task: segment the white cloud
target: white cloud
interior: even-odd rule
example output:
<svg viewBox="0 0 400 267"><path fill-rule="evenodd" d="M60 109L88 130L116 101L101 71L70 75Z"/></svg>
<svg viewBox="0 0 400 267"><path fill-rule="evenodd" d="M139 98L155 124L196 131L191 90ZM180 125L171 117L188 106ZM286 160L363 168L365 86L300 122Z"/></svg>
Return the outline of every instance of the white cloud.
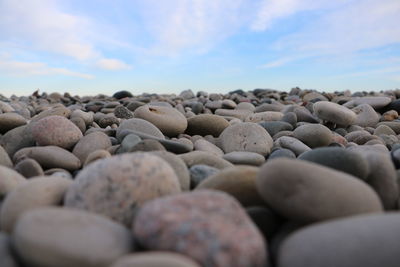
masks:
<svg viewBox="0 0 400 267"><path fill-rule="evenodd" d="M101 59L96 62L96 66L97 66L102 69L109 70L124 70L131 69L131 66L117 59L108 59L105 58Z"/></svg>
<svg viewBox="0 0 400 267"><path fill-rule="evenodd" d="M17 43L26 45L42 51L51 52L67 56L72 57L78 60L87 60L99 56L99 52L93 47L95 46L84 37L88 35L90 22L87 18L74 15L61 11L55 0L2 0L0 3L0 29L1 35L0 40L12 40Z"/></svg>
<svg viewBox="0 0 400 267"><path fill-rule="evenodd" d="M39 62L26 62L10 60L0 60L0 72L22 77L26 76L37 75L61 75L77 77L87 79L93 79L94 77L93 75L76 72L63 68L59 68L49 67L47 64Z"/></svg>

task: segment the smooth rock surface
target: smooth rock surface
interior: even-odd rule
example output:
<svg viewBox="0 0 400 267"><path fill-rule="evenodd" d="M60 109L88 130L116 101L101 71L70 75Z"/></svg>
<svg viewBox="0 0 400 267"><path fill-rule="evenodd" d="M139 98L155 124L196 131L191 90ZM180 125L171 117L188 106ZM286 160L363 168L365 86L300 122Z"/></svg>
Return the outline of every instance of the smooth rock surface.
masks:
<svg viewBox="0 0 400 267"><path fill-rule="evenodd" d="M258 166L262 165L265 161L265 158L261 155L257 153L252 152L240 151L234 151L223 155L223 159L224 159L236 165L251 165Z"/></svg>
<svg viewBox="0 0 400 267"><path fill-rule="evenodd" d="M186 257L181 254L169 252L144 252L140 253L136 253L127 255L122 257L112 264L110 267L155 267L159 266L166 267L200 267L200 265L193 260L188 257Z"/></svg>
<svg viewBox="0 0 400 267"><path fill-rule="evenodd" d="M308 146L312 148L326 146L330 144L332 139L332 134L330 130L326 127L322 125L318 124L307 124L298 127L293 131L294 137L298 139L304 143Z"/></svg>
<svg viewBox="0 0 400 267"><path fill-rule="evenodd" d="M105 150L111 147L111 142L108 136L105 134L101 132L94 132L87 135L80 139L78 143L73 148L72 152L83 164L86 160L88 155L92 152L96 150L103 149Z"/></svg>
<svg viewBox="0 0 400 267"><path fill-rule="evenodd" d="M4 114L0 114L0 133L3 134L14 128L24 125L27 123L26 119L22 116L16 113L2 113Z"/></svg>
<svg viewBox="0 0 400 267"><path fill-rule="evenodd" d="M314 112L317 117L323 120L329 121L336 124L340 125L345 126L351 125L356 119L356 114L351 110L345 107L335 103L325 101L321 101L316 103L313 105Z"/></svg>
<svg viewBox="0 0 400 267"><path fill-rule="evenodd" d="M229 122L221 116L210 114L201 114L188 119L188 125L186 131L187 134L192 135L202 135L200 136L213 135L214 137L218 137L221 134L223 130L229 126Z"/></svg>

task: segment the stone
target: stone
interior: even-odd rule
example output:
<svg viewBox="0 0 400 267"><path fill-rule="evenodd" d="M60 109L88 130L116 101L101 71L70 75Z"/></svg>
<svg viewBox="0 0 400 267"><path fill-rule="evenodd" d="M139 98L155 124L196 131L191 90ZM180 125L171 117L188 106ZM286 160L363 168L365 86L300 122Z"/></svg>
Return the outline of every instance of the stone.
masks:
<svg viewBox="0 0 400 267"><path fill-rule="evenodd" d="M193 152L185 153L178 156L184 161L188 168L189 168L194 165L198 165L201 164L206 165L220 169L221 169L234 166L233 164L225 160L220 157L214 155L210 155L209 153L202 151L191 151Z"/></svg>
<svg viewBox="0 0 400 267"><path fill-rule="evenodd" d="M382 121L392 121L396 119L398 119L399 115L397 111L395 110L390 110L388 111L383 114L382 115L380 119Z"/></svg>
<svg viewBox="0 0 400 267"><path fill-rule="evenodd" d="M123 139L120 146L117 151L118 154L123 153L125 153L131 151L141 140L142 139L138 136L134 134L127 134Z"/></svg>
<svg viewBox="0 0 400 267"><path fill-rule="evenodd" d="M6 150L0 145L0 165L3 166L11 168L13 167L13 164Z"/></svg>
<svg viewBox="0 0 400 267"><path fill-rule="evenodd" d="M379 136L379 135L383 134L390 135L396 135L396 134L389 126L385 125L378 125L380 126L376 127L373 133L373 135Z"/></svg>
<svg viewBox="0 0 400 267"><path fill-rule="evenodd" d="M264 156L269 154L271 149L273 145L273 141L271 137L266 130L259 125L254 123L248 122L238 124L227 127L221 134L220 137L221 147L225 153L236 151L245 151L258 153Z"/></svg>
<svg viewBox="0 0 400 267"><path fill-rule="evenodd" d="M0 165L0 200L2 200L6 195L25 182L26 182L26 178L25 178L20 174L14 170L10 168L3 166Z"/></svg>
<svg viewBox="0 0 400 267"><path fill-rule="evenodd" d="M93 113L91 112L86 112L79 109L73 110L70 116L70 119L78 118L82 119L85 123L86 126L88 126L92 124L94 120Z"/></svg>
<svg viewBox="0 0 400 267"><path fill-rule="evenodd" d="M282 119L283 115L283 113L274 111L266 111L264 112L254 113L249 115L245 118L245 122L254 122L254 123L266 121L278 121Z"/></svg>
<svg viewBox="0 0 400 267"><path fill-rule="evenodd" d="M379 109L384 107L391 103L391 99L390 97L382 96L374 96L372 97L364 97L354 98L353 100L354 106L358 106L360 105L367 104L371 106L371 107L375 109Z"/></svg>
<svg viewBox="0 0 400 267"><path fill-rule="evenodd" d="M178 252L195 260L203 266L259 267L265 266L267 261L266 246L260 233L237 201L225 193L207 190L199 190L199 191L171 196L154 200L145 204L138 214L135 220L133 231L136 240L146 249Z"/></svg>
<svg viewBox="0 0 400 267"><path fill-rule="evenodd" d="M128 92L130 91L123 90L122 91L118 91L114 93L112 97L118 99L128 98L133 97L132 93Z"/></svg>
<svg viewBox="0 0 400 267"><path fill-rule="evenodd" d="M102 132L94 132L84 136L84 137L79 140L77 144L73 147L72 153L83 163L85 162L88 155L93 151L102 149L105 150L111 147L111 142L108 136Z"/></svg>
<svg viewBox="0 0 400 267"><path fill-rule="evenodd" d="M194 165L190 167L189 172L190 170L190 187L191 189L195 188L204 180L210 176L211 176L219 172L219 169L207 165L199 164L198 165Z"/></svg>
<svg viewBox="0 0 400 267"><path fill-rule="evenodd" d="M0 225L1 230L10 233L12 232L17 221L22 214L30 210L42 207L59 205L61 204L66 191L72 182L70 179L48 176L41 176L27 181L8 194L3 203L1 208Z"/></svg>
<svg viewBox="0 0 400 267"><path fill-rule="evenodd" d="M133 112L129 110L129 109L121 105L122 106L117 106L114 110L114 114L116 118L126 119L130 119L134 117L134 116Z"/></svg>
<svg viewBox="0 0 400 267"><path fill-rule="evenodd" d="M375 126L379 127L381 125L385 125L391 128L396 134L400 134L400 121L383 121L385 122L380 122Z"/></svg>
<svg viewBox="0 0 400 267"><path fill-rule="evenodd" d="M315 163L341 171L357 177L363 180L366 180L370 170L367 160L357 153L342 148L336 147L326 147L322 148L319 148L308 151L300 155L298 159L309 161Z"/></svg>
<svg viewBox="0 0 400 267"><path fill-rule="evenodd" d="M326 146L330 144L332 139L332 134L330 130L325 126L320 124L307 124L298 127L293 131L294 137L298 139L304 143L311 148Z"/></svg>
<svg viewBox="0 0 400 267"><path fill-rule="evenodd" d="M141 153L129 153L98 160L86 166L75 178L74 182L70 187L66 194L64 202L65 206L85 210L103 215L129 227L132 223L133 217L137 209L147 201L159 197L180 192L180 186L179 181L174 171L166 161L159 157L146 153Z"/></svg>
<svg viewBox="0 0 400 267"><path fill-rule="evenodd" d="M345 218L312 225L301 229L295 232L285 240L279 252L279 256L277 266L284 267L295 267L306 266L310 267L329 266L336 266L349 267L356 266L371 267L380 266L393 267L397 266L400 259L398 249L400 240L398 235L400 223L400 213L389 213L387 214L374 214Z"/></svg>
<svg viewBox="0 0 400 267"><path fill-rule="evenodd" d="M218 109L215 111L215 115L217 115L227 117L237 118L241 120L243 120L253 113L249 110L235 109L236 110L226 109Z"/></svg>
<svg viewBox="0 0 400 267"><path fill-rule="evenodd" d="M179 180L181 190L184 191L188 191L190 188L190 174L188 170L184 161L176 155L170 152L166 151L154 151L150 152L147 152L153 155L158 156L164 160L172 167L176 174Z"/></svg>
<svg viewBox="0 0 400 267"><path fill-rule="evenodd" d="M33 122L36 122L43 118L47 117L48 116L61 116L67 118L71 115L71 110L63 106L57 106L43 111L38 114L31 119L30 124L34 125L33 124Z"/></svg>
<svg viewBox="0 0 400 267"><path fill-rule="evenodd" d="M362 127L375 127L375 126L379 121L380 117L376 112L370 105L366 104L362 104L358 106L351 110L357 114L357 118L354 122L355 125L358 125Z"/></svg>
<svg viewBox="0 0 400 267"><path fill-rule="evenodd" d="M99 149L101 150L96 150L92 152L87 156L85 161L83 165L83 167L85 167L92 162L96 160L106 158L111 157L111 153L106 150Z"/></svg>
<svg viewBox="0 0 400 267"><path fill-rule="evenodd" d="M0 114L0 133L3 134L14 128L24 125L27 123L27 120L22 116L16 113L2 113L4 114Z"/></svg>
<svg viewBox="0 0 400 267"><path fill-rule="evenodd" d="M196 188L196 190L206 189L223 191L236 198L244 207L262 205L265 203L261 198L256 188L255 183L256 177L258 173L258 168L250 166L236 166L231 168L226 168L203 180Z"/></svg>
<svg viewBox="0 0 400 267"><path fill-rule="evenodd" d="M79 128L70 121L64 117L60 116L48 116L34 123L32 127L32 135L37 144L41 146L45 146L52 145L67 149L73 147L82 137L82 133Z"/></svg>
<svg viewBox="0 0 400 267"><path fill-rule="evenodd" d="M150 151L166 151L165 147L158 141L156 140L150 139L146 139L139 142L128 151L128 152L132 152L143 151L141 152Z"/></svg>
<svg viewBox="0 0 400 267"><path fill-rule="evenodd" d="M187 118L174 108L159 106L144 105L136 109L134 113L135 118L140 118L150 122L156 126L164 135L171 137L176 136L182 133L186 130L187 126Z"/></svg>
<svg viewBox="0 0 400 267"><path fill-rule="evenodd" d="M220 148L204 139L200 139L194 142L194 149L197 151L203 151L216 156L222 157L224 154L224 153Z"/></svg>
<svg viewBox="0 0 400 267"><path fill-rule="evenodd" d="M22 160L17 163L14 169L26 178L30 178L32 177L45 175L44 174L43 170L39 163L35 160L30 158L27 158Z"/></svg>
<svg viewBox="0 0 400 267"><path fill-rule="evenodd" d="M151 123L145 120L137 118L133 118L131 119L125 120L121 123L117 129L116 133L116 137L120 140L122 140L121 135L124 130L132 130L146 134L152 136L162 139L166 138L165 137L157 127Z"/></svg>
<svg viewBox="0 0 400 267"><path fill-rule="evenodd" d="M273 136L278 133L282 131L291 131L293 130L293 126L288 123L281 121L267 121L263 122L260 122L259 125L263 127L270 135L271 136Z"/></svg>
<svg viewBox="0 0 400 267"><path fill-rule="evenodd" d="M30 130L29 129L26 125L25 125L13 129L9 131L4 135L0 139L0 144L8 154L11 158L12 158L15 152L21 149L26 147L30 147L35 145L35 140L34 140Z"/></svg>
<svg viewBox="0 0 400 267"><path fill-rule="evenodd" d="M261 196L273 210L287 218L296 222L305 223L312 223L325 220L349 216L366 213L373 213L382 212L382 205L378 196L372 188L364 182L348 174L312 163L300 160L295 160L282 158L269 161L262 166L259 172L256 182L257 188Z"/></svg>
<svg viewBox="0 0 400 267"><path fill-rule="evenodd" d="M151 252L144 252L125 255L113 263L110 267L129 267L133 266L138 267L150 267L154 266L173 267L201 267L195 261L181 254L169 252L153 251Z"/></svg>
<svg viewBox="0 0 400 267"><path fill-rule="evenodd" d="M17 267L18 265L13 256L12 250L11 248L11 244L9 236L2 232L0 232L0 266L5 267Z"/></svg>
<svg viewBox="0 0 400 267"><path fill-rule="evenodd" d="M102 216L78 210L65 208L39 208L24 213L18 221L16 225L12 238L14 248L22 261L36 266L51 267L57 266L62 267L78 266L83 267L108 267L116 260L131 251L133 244L132 238L127 229L120 225Z"/></svg>
<svg viewBox="0 0 400 267"><path fill-rule="evenodd" d="M297 156L307 151L311 150L312 149L299 140L293 137L287 136L281 136L283 137L279 137L275 142L276 145L280 147L285 148L290 150Z"/></svg>
<svg viewBox="0 0 400 267"><path fill-rule="evenodd" d="M110 113L105 116L98 121L98 125L102 128L105 128L109 126L113 128L113 125L117 125L118 126L120 121L119 120L119 119L114 116L111 112L113 112L113 109Z"/></svg>
<svg viewBox="0 0 400 267"><path fill-rule="evenodd" d="M262 165L265 161L265 158L261 155L257 153L252 152L240 151L234 151L223 155L223 159L224 159L236 165L251 165L258 166Z"/></svg>
<svg viewBox="0 0 400 267"><path fill-rule="evenodd" d="M319 118L336 124L338 125L347 126L352 124L356 119L356 114L351 110L341 105L331 102L323 101L321 101L314 104L313 107L315 115Z"/></svg>
<svg viewBox="0 0 400 267"><path fill-rule="evenodd" d="M297 122L297 117L296 113L292 112L288 112L286 113L285 113L281 120L281 121L289 123L292 127L295 127Z"/></svg>
<svg viewBox="0 0 400 267"><path fill-rule="evenodd" d="M222 99L222 108L233 109L234 109L238 106L237 105L233 100L228 99L224 99L223 101Z"/></svg>
<svg viewBox="0 0 400 267"><path fill-rule="evenodd" d="M78 127L82 134L84 134L86 131L86 127L85 123L83 119L79 117L76 117L69 120L74 124L74 125Z"/></svg>
<svg viewBox="0 0 400 267"><path fill-rule="evenodd" d="M35 160L40 164L43 169L58 168L62 168L71 171L77 170L81 167L81 163L79 159L75 155L68 151L57 146L44 146L42 147L29 147L21 149L14 154L13 161L17 163L26 158L31 158Z"/></svg>
<svg viewBox="0 0 400 267"><path fill-rule="evenodd" d="M284 148L281 148L273 150L271 154L269 155L268 160L270 160L276 158L284 157L285 158L290 158L295 159L296 157L296 156L292 150Z"/></svg>
<svg viewBox="0 0 400 267"><path fill-rule="evenodd" d="M203 136L210 135L217 137L223 132L223 130L229 126L229 122L221 116L210 114L201 114L188 119L188 124L187 128L185 132L190 135L199 135Z"/></svg>

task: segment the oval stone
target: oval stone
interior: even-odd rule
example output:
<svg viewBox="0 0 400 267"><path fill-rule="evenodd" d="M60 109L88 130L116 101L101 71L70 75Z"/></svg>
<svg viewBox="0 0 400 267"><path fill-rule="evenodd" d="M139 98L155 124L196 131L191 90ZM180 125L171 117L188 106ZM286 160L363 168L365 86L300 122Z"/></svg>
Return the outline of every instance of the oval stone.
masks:
<svg viewBox="0 0 400 267"><path fill-rule="evenodd" d="M319 221L365 213L382 212L382 205L378 196L372 188L361 180L342 172L336 171L326 167L304 161L283 158L279 158L267 162L261 168L256 181L258 191L262 197L270 207L280 214L291 220L298 222L310 223Z"/></svg>
<svg viewBox="0 0 400 267"><path fill-rule="evenodd" d="M143 119L137 118L131 118L133 119L124 120L119 126L116 131L116 137L120 140L124 139L121 136L124 130L132 130L146 134L152 136L163 139L165 139L164 135L162 133L156 126L149 122Z"/></svg>
<svg viewBox="0 0 400 267"><path fill-rule="evenodd" d="M210 114L202 114L195 116L188 119L188 126L185 132L190 135L202 135L200 136L213 135L214 137L218 137L221 134L223 130L229 126L229 122L221 116Z"/></svg>
<svg viewBox="0 0 400 267"><path fill-rule="evenodd" d="M324 146L326 146L330 144L332 139L332 134L330 130L325 126L320 124L306 124L298 127L293 131L294 137L298 139L307 145L312 148Z"/></svg>
<svg viewBox="0 0 400 267"><path fill-rule="evenodd" d="M0 165L0 200L10 192L12 191L16 188L23 183L27 181L25 177L24 177L13 169L3 166Z"/></svg>
<svg viewBox="0 0 400 267"><path fill-rule="evenodd" d="M317 117L323 120L329 121L339 125L346 126L351 125L356 119L356 114L351 110L341 105L331 102L323 101L322 101L315 103L313 106L314 112Z"/></svg>
<svg viewBox="0 0 400 267"><path fill-rule="evenodd" d="M102 149L107 150L112 145L110 139L105 133L98 131L99 132L94 132L84 136L85 137L81 138L72 151L73 154L83 163L85 162L89 154L94 151Z"/></svg>
<svg viewBox="0 0 400 267"><path fill-rule="evenodd" d="M25 212L17 222L12 238L14 247L18 255L22 260L30 265L45 267L69 267L73 266L88 267L107 267L118 258L130 252L132 248L132 238L127 229L120 225L102 216L78 210L63 208L40 208Z"/></svg>
<svg viewBox="0 0 400 267"><path fill-rule="evenodd" d="M146 252L130 254L122 257L112 264L110 267L154 267L158 266L167 267L200 267L200 265L191 259L181 254L168 252L158 252L154 251L152 252Z"/></svg>
<svg viewBox="0 0 400 267"><path fill-rule="evenodd" d="M37 143L41 146L45 146L52 145L67 149L68 149L75 145L79 140L82 136L82 132L80 130L76 125L66 118L61 116L49 116L39 120L33 124L31 129L33 137Z"/></svg>
<svg viewBox="0 0 400 267"><path fill-rule="evenodd" d="M0 133L3 134L10 130L15 128L26 124L27 123L26 119L22 116L16 113L2 113L4 114L0 114Z"/></svg>

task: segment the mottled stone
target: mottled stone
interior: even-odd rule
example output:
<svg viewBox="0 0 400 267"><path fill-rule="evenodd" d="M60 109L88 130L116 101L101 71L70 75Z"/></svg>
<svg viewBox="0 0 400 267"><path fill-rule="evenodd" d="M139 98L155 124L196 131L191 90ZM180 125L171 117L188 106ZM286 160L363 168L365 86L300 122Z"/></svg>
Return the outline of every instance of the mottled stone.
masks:
<svg viewBox="0 0 400 267"><path fill-rule="evenodd" d="M229 122L222 117L217 115L207 114L201 114L188 119L188 126L185 132L190 135L199 135L203 136L208 135L212 135L217 138L222 132L226 128L229 126Z"/></svg>
<svg viewBox="0 0 400 267"><path fill-rule="evenodd" d="M174 171L169 164L159 157L146 153L129 153L98 160L86 166L76 177L74 183L69 189L65 197L65 206L91 211L100 214L101 214L125 225L130 226L137 207L150 200L159 197L180 192L180 186L179 181Z"/></svg>
<svg viewBox="0 0 400 267"><path fill-rule="evenodd" d="M114 109L114 113L115 117L125 119L130 119L134 117L133 112L132 112L127 108L123 106L118 106Z"/></svg>
<svg viewBox="0 0 400 267"><path fill-rule="evenodd" d="M1 230L7 232L12 232L13 228L21 214L30 210L41 207L59 205L61 204L65 193L72 181L68 179L57 177L47 176L42 176L40 177L36 177L27 181L8 194L3 203L1 208L0 225Z"/></svg>
<svg viewBox="0 0 400 267"><path fill-rule="evenodd" d="M400 231L400 213L389 213L387 214L377 214L352 217L315 224L297 231L288 237L284 242L279 252L278 262L277 266L284 267L301 267L306 266L310 267L331 266L351 267L355 266L372 267L380 266L391 267L397 267L400 260L398 249L400 245L399 231Z"/></svg>
<svg viewBox="0 0 400 267"><path fill-rule="evenodd" d="M266 265L267 256L265 244L260 233L237 201L225 193L214 191L201 190L191 193L185 193L173 196L157 199L145 204L136 217L133 231L135 237L142 246L151 250L175 251L188 256L199 262L203 266L260 267Z"/></svg>
<svg viewBox="0 0 400 267"><path fill-rule="evenodd" d="M366 213L382 212L382 205L378 196L370 186L355 177L314 163L298 160L279 158L267 162L261 168L256 181L258 190L262 197L271 208L280 214L291 220L299 222L309 223Z"/></svg>
<svg viewBox="0 0 400 267"><path fill-rule="evenodd" d="M51 145L58 146L62 148L68 149L75 145L83 135L79 128L70 121L64 117L60 116L49 116L34 123L32 127L32 135L34 139L40 146L44 146Z"/></svg>

